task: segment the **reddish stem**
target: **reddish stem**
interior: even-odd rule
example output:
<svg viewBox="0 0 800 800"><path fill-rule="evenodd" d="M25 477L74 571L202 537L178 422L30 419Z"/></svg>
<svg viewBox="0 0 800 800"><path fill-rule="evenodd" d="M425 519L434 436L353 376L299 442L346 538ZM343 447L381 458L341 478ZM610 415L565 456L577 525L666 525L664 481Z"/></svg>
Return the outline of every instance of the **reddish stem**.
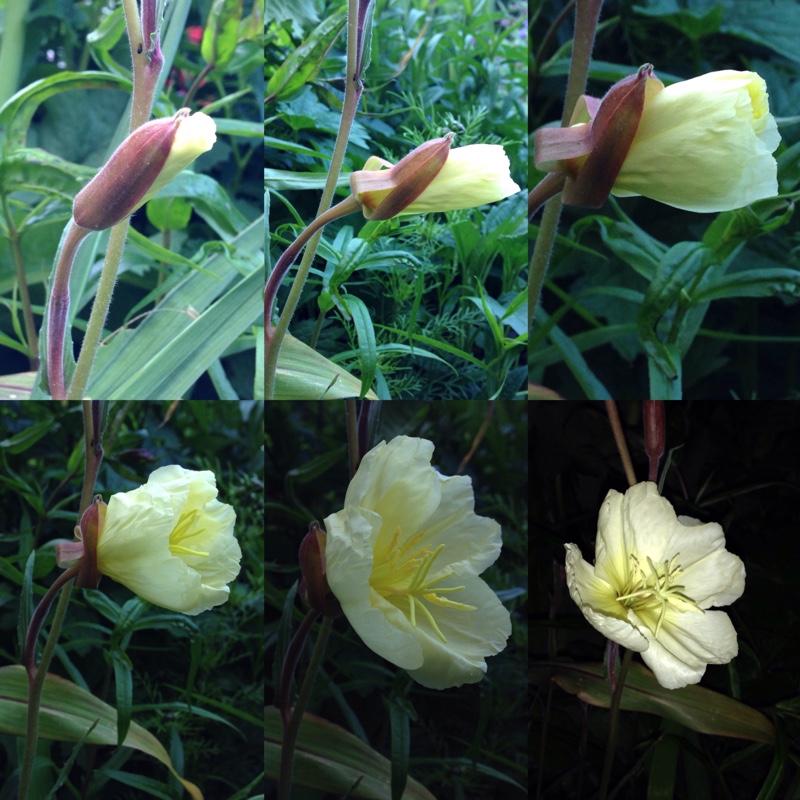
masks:
<svg viewBox="0 0 800 800"><path fill-rule="evenodd" d="M649 471L648 480L657 482L658 468L665 449L665 414L663 401L644 401L643 410L645 441L645 447L649 462Z"/></svg>

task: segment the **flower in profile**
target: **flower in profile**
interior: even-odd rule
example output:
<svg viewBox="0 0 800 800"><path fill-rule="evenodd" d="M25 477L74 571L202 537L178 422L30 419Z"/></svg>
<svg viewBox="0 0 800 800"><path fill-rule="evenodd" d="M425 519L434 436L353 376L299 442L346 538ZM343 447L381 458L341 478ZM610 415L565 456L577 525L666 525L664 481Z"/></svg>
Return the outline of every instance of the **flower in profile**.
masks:
<svg viewBox="0 0 800 800"><path fill-rule="evenodd" d="M190 115L189 109L181 109L174 116L149 121L135 130L122 142L96 176L76 195L73 205L73 218L80 227L91 230L103 230L113 226L138 209L201 154L211 149L216 140L214 120L201 111Z"/></svg>
<svg viewBox="0 0 800 800"><path fill-rule="evenodd" d="M639 653L664 688L673 689L700 682L708 663L725 664L738 654L737 634L726 612L707 610L734 602L744 591L745 569L741 560L726 550L722 526L676 515L670 503L658 494L655 483L645 482L630 487L623 495L611 489L606 497L599 515L595 565L585 562L576 544L567 544L566 567L568 591L588 621L607 638Z"/></svg>
<svg viewBox="0 0 800 800"><path fill-rule="evenodd" d="M511 631L510 616L491 588L478 576L498 558L502 544L500 527L494 520L476 515L470 478L463 476L443 477L430 465L434 447L429 440L399 436L387 443L383 441L365 455L348 488L343 509L327 518L326 573L328 584L353 628L371 650L409 672L412 678L428 688L442 689L480 681L486 671L485 658L503 650Z"/></svg>
<svg viewBox="0 0 800 800"><path fill-rule="evenodd" d="M422 143L395 165L378 157L369 157L362 170L351 173L350 182L353 195L361 204L365 217L376 220L386 219L401 214L411 214L466 209L497 201L521 190L511 177L509 160L501 145L477 144L451 149L452 135Z"/></svg>
<svg viewBox="0 0 800 800"><path fill-rule="evenodd" d="M602 100L585 96L577 103L569 128L544 128L536 133L536 167L566 174L563 198L565 203L599 208L610 193L619 196L641 195L678 208L696 212L717 212L735 209L778 194L777 163L772 154L781 142L775 119L770 113L766 82L755 72L727 70L709 73L665 87L652 73L651 64L614 85Z"/></svg>
<svg viewBox="0 0 800 800"><path fill-rule="evenodd" d="M210 471L194 471L173 465L157 469L150 475L146 484L134 490L112 495L107 507L98 497L81 520L80 541L58 546L59 565L67 566L81 555L90 567L79 583L94 589L99 575L105 575L124 585L144 599L156 605L191 615L195 615L225 602L229 595L228 583L236 578L240 570L241 549L233 534L236 515L232 507L217 500L215 476Z"/></svg>

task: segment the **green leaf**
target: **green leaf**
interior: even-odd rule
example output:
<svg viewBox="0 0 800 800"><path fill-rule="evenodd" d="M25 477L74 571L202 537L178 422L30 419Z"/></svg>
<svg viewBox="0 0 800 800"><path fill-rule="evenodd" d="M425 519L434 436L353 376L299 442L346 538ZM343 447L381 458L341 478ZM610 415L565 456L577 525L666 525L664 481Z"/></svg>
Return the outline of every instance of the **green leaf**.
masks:
<svg viewBox="0 0 800 800"><path fill-rule="evenodd" d="M621 699L621 709L649 713L674 721L697 732L752 740L772 745L775 740L775 730L771 721L761 712L729 697L696 685L673 690L662 688L650 670L634 661L630 666ZM567 692L592 705L607 708L611 705L609 687L603 664L552 664L552 679Z"/></svg>
<svg viewBox="0 0 800 800"><path fill-rule="evenodd" d="M361 396L362 382L342 368L323 356L301 341L287 333L282 344L277 365L274 400L330 400ZM368 391L366 395L367 399L378 399L374 392Z"/></svg>
<svg viewBox="0 0 800 800"><path fill-rule="evenodd" d="M94 176L96 169L75 164L38 148L19 148L0 162L0 190L5 194L20 190L58 196L71 203L85 181Z"/></svg>
<svg viewBox="0 0 800 800"><path fill-rule="evenodd" d="M95 745L117 745L117 711L75 684L52 674L47 674L45 681L39 718L39 734L41 738L75 743L85 737L87 743ZM0 733L24 737L26 730L28 690L28 681L25 669L20 664L0 668ZM157 739L133 721L124 741L124 746L138 750L158 760L168 768L196 800L201 800L202 795L197 787L177 775L167 752ZM87 735L87 730L95 723L94 729Z"/></svg>
<svg viewBox="0 0 800 800"><path fill-rule="evenodd" d="M17 455L26 451L49 433L53 427L53 420L46 420L35 424L24 429L15 435L0 441L0 448L13 455Z"/></svg>
<svg viewBox="0 0 800 800"><path fill-rule="evenodd" d="M317 75L335 41L344 29L346 22L346 9L341 9L326 17L312 32L306 40L284 60L280 67L273 73L268 82L266 102L289 99Z"/></svg>
<svg viewBox="0 0 800 800"><path fill-rule="evenodd" d="M237 42L239 23L242 13L242 0L214 0L204 30L201 46L201 54L207 63L221 70L229 63L235 51Z"/></svg>
<svg viewBox="0 0 800 800"><path fill-rule="evenodd" d="M375 333L373 323L368 309L361 299L353 295L348 295L346 299L348 309L351 315L356 332L360 357L361 379L361 388L358 399L363 399L369 390L374 380L377 367L377 357Z"/></svg>
<svg viewBox="0 0 800 800"><path fill-rule="evenodd" d="M126 738L131 723L132 705L132 665L127 655L117 648L113 648L110 653L114 671L117 718L117 746L121 746Z"/></svg>
<svg viewBox="0 0 800 800"><path fill-rule="evenodd" d="M145 206L147 219L161 232L169 230L184 230L188 225L193 209L192 205L182 197L173 197L171 198L153 198Z"/></svg>
<svg viewBox="0 0 800 800"><path fill-rule="evenodd" d="M93 89L97 88L118 89L131 93L132 85L130 79L103 72L61 72L30 84L12 97L0 109L0 138L6 155L16 148L24 147L28 128L33 117L42 102L59 93L77 89Z"/></svg>
<svg viewBox="0 0 800 800"><path fill-rule="evenodd" d="M376 800L393 800L390 789L391 763L359 739L344 729L319 717L306 713L301 721L295 754L294 771L295 781L298 786L323 790L340 795L350 792L349 797ZM282 733L279 710L273 706L266 706L265 711L265 772L268 777L277 779L279 771ZM435 800L434 795L410 777L401 800Z"/></svg>

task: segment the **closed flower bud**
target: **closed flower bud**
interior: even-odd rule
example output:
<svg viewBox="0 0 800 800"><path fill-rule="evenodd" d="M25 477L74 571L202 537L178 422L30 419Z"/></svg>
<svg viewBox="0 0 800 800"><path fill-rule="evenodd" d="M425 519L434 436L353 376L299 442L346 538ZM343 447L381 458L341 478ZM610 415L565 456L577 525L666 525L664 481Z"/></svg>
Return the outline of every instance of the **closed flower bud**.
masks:
<svg viewBox="0 0 800 800"><path fill-rule="evenodd" d="M299 589L302 598L309 607L327 616L335 618L341 616L342 612L340 604L329 588L326 577L325 557L326 541L326 533L315 520L310 524L308 532L301 543L299 554L302 577Z"/></svg>
<svg viewBox="0 0 800 800"><path fill-rule="evenodd" d="M73 218L79 226L92 230L103 230L117 224L135 211L202 153L210 150L216 140L214 120L201 112L190 115L189 109L181 109L174 116L150 121L133 131L121 144L98 174L77 194L73 206Z"/></svg>
<svg viewBox="0 0 800 800"><path fill-rule="evenodd" d="M511 178L508 159L501 145L477 144L451 149L451 135L443 138L429 141L414 150L395 165L375 157L368 159L363 170L351 173L350 180L352 193L362 206L365 217L372 219L387 219L396 215L455 210L474 207L500 200L521 190Z"/></svg>
<svg viewBox="0 0 800 800"><path fill-rule="evenodd" d="M97 589L100 579L97 566L97 543L105 521L107 505L98 494L82 515L79 525L75 527L76 542L59 542L56 546L57 562L60 567L67 568L77 563L81 563L81 569L76 579L76 585L81 588Z"/></svg>

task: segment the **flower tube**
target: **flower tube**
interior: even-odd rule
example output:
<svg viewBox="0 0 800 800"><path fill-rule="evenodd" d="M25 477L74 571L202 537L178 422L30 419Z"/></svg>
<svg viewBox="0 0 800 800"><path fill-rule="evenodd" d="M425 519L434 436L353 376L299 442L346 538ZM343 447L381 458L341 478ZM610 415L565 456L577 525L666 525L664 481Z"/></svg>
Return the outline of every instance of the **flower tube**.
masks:
<svg viewBox="0 0 800 800"><path fill-rule="evenodd" d="M492 589L478 576L498 558L502 544L500 527L494 520L476 515L470 478L462 476L443 477L431 465L434 444L423 439L398 436L387 443L383 441L365 455L348 488L343 509L325 519L327 534L325 553L327 582L353 628L371 650L409 672L412 678L428 688L442 689L480 681L486 671L485 658L503 650L511 630L510 617Z"/></svg>
<svg viewBox="0 0 800 800"><path fill-rule="evenodd" d="M730 604L744 592L745 569L741 560L726 550L722 526L676 515L670 503L659 495L654 482L636 483L623 494L610 490L599 514L594 567L584 560L576 544L566 544L566 570L569 593L591 625L611 640L640 653L662 687L673 689L700 682L708 663L725 664L738 654L737 634L726 612L707 609Z"/></svg>

